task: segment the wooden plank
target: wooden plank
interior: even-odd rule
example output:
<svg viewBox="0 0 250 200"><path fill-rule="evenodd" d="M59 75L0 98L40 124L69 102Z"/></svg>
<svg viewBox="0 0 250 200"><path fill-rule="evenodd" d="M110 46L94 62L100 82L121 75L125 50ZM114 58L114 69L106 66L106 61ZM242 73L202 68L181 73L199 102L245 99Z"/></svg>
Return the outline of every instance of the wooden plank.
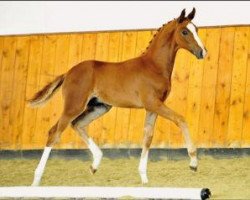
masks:
<svg viewBox="0 0 250 200"><path fill-rule="evenodd" d="M241 136L242 132L243 114L244 95L246 83L246 74L248 54L248 40L249 35L248 31L248 27L237 27L235 32L234 51L234 57L232 76L231 92L230 101L229 122L227 140L227 145L230 147L241 147Z"/></svg>
<svg viewBox="0 0 250 200"><path fill-rule="evenodd" d="M1 106L2 114L1 112L2 118L0 125L0 149L10 149L12 145L12 136L10 124L10 113L12 98L13 88L13 79L15 62L16 48L16 37L5 37L4 40L3 55L2 59L1 76L1 83L0 88L1 94L0 98Z"/></svg>
<svg viewBox="0 0 250 200"><path fill-rule="evenodd" d="M67 72L68 65L69 51L69 35L67 34L61 34L56 36L57 37L56 42L56 46L55 59L54 64L55 62L54 71L54 79L58 76ZM53 96L52 104L53 104L51 112L51 119L52 123L56 123L61 116L63 109L63 101L61 89ZM67 131L70 129L70 124L69 127L62 133L61 138L59 143L55 145L55 148L66 148L68 149L73 147L74 145L74 139L73 139L76 135L75 133Z"/></svg>
<svg viewBox="0 0 250 200"><path fill-rule="evenodd" d="M4 38L6 37L0 37L0 71L1 73L2 72L2 62L4 47ZM1 129L1 122L3 121L2 106L0 106L0 127ZM1 139L4 134L0 129L0 141L1 141ZM1 80L1 74L0 72L0 87L1 88L2 83ZM1 97L1 93L2 91L0 90L0 99ZM0 143L0 150L1 148L1 142Z"/></svg>
<svg viewBox="0 0 250 200"><path fill-rule="evenodd" d="M30 48L29 55L28 70L27 74L26 93L26 99L29 99L33 97L33 96L40 88L39 86L40 72L42 65L42 61L43 45L45 36L42 35L38 36L33 35L35 36L30 36ZM36 109L29 107L26 103L24 110L23 130L22 139L22 149L33 149L34 147L34 139L36 129L37 111L40 108Z"/></svg>
<svg viewBox="0 0 250 200"><path fill-rule="evenodd" d="M82 52L81 59L82 61L89 60L93 60L97 58L96 56L100 56L96 54L98 52L96 52L99 47L98 45L97 47L97 38L98 34L96 33L86 33L84 34L83 35L82 48ZM105 33L105 37L108 39L107 33ZM101 49L105 51L109 49ZM103 59L106 59L106 56L104 56ZM102 59L102 55L100 58ZM108 42L107 40L106 42Z"/></svg>
<svg viewBox="0 0 250 200"><path fill-rule="evenodd" d="M108 59L108 55L109 37L109 33L97 33L97 39L95 48L95 60L105 61ZM97 119L90 124L89 127L88 131L91 136L98 145L101 145L106 142L102 139L103 133L103 118L101 117Z"/></svg>
<svg viewBox="0 0 250 200"><path fill-rule="evenodd" d="M218 70L216 89L215 111L214 114L214 123L213 130L211 133L210 142L210 146L215 147L224 147L225 145L228 127L229 104L232 74L233 60L234 38L235 28L222 28L221 33L220 50Z"/></svg>
<svg viewBox="0 0 250 200"><path fill-rule="evenodd" d="M191 56L191 61L189 77L188 96L187 111L186 118L189 128L191 137L193 141L196 146L199 146L198 133L201 104L202 83L203 72L204 64L206 58L202 60L199 60L193 56L192 58ZM204 45L206 46L206 29L200 29L199 32L199 36L201 39Z"/></svg>
<svg viewBox="0 0 250 200"><path fill-rule="evenodd" d="M14 72L12 92L12 97L10 113L10 128L12 139L11 144L11 148L13 149L20 150L21 148L22 142L22 138L23 130L24 109L25 105L26 82L27 82L28 63L30 46L30 37L28 36L21 36L16 38L17 42L16 49Z"/></svg>
<svg viewBox="0 0 250 200"><path fill-rule="evenodd" d="M103 120L103 125L104 127L102 137L102 146L105 147L114 147L115 145L115 131L116 123L115 123L117 115L117 108L115 107L113 107L108 113L104 115ZM110 33L109 34L109 40L108 55L108 59L106 59L110 62L118 62L119 60L121 40L122 40L122 33L120 32L112 32Z"/></svg>
<svg viewBox="0 0 250 200"><path fill-rule="evenodd" d="M210 137L212 133L213 129L214 106L215 102L215 88L217 76L218 62L219 50L221 30L220 28L216 28L212 29L208 29L207 32L206 48L208 49L208 54L205 61L203 77L202 86L201 106L200 113L199 130L199 134L198 138L200 145L198 146L203 147L208 147L210 143Z"/></svg>
<svg viewBox="0 0 250 200"><path fill-rule="evenodd" d="M167 101L167 105L176 112L185 117L186 114L187 102L188 82L189 78L190 60L192 55L188 52L186 50L180 49L177 54L173 72L172 77L172 83L171 94L168 100ZM173 122L171 122L170 129L170 134L169 141L170 147L175 148L185 147L183 136L183 134L180 128L176 126Z"/></svg>
<svg viewBox="0 0 250 200"><path fill-rule="evenodd" d="M0 37L0 71L1 73L2 64L3 53L4 47L4 38L6 37ZM0 75L0 85L1 83L1 74ZM1 94L1 90L0 92ZM1 112L1 108L0 110Z"/></svg>
<svg viewBox="0 0 250 200"><path fill-rule="evenodd" d="M130 117L130 121L128 133L128 142L130 143L130 147L141 147L142 142L143 138L143 132L144 122L146 114L145 110L139 109L131 109ZM140 56L146 49L152 37L152 32L150 31L138 31L137 36L136 47L135 52L135 56Z"/></svg>
<svg viewBox="0 0 250 200"><path fill-rule="evenodd" d="M56 53L56 45L57 35L46 35L44 41L43 54L42 61L42 65L40 73L39 88L40 91L45 85L54 80L55 59ZM44 107L40 107L37 111L37 117L35 133L33 140L34 145L33 148L43 148L46 144L48 136L48 132L50 129L56 122L51 120L52 118L53 103L56 103L53 99L47 103Z"/></svg>
<svg viewBox="0 0 250 200"><path fill-rule="evenodd" d="M131 109L122 108L118 108L117 110L116 127L116 133L115 140L117 145L121 147L127 147L129 146L128 135L130 120ZM120 56L120 60L124 61L135 57L135 53L137 36L137 32L135 31L126 31L128 32L123 32L122 43L122 50Z"/></svg>
<svg viewBox="0 0 250 200"><path fill-rule="evenodd" d="M243 118L242 139L241 142L242 143L242 147L250 147L250 136L249 132L250 128L250 36L249 38L250 32L250 26L248 29L248 51L247 68L247 73L246 75L247 77L245 89L244 109Z"/></svg>
<svg viewBox="0 0 250 200"><path fill-rule="evenodd" d="M68 70L77 64L82 61L82 52L83 38L83 34L70 34L69 39L70 40L69 43L70 43L69 46L68 66L67 70Z"/></svg>

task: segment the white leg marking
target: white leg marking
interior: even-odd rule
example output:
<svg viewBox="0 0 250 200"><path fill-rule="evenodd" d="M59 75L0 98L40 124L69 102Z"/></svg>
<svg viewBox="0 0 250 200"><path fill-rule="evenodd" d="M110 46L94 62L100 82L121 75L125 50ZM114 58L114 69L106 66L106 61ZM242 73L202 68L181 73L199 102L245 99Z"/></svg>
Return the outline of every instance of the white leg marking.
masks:
<svg viewBox="0 0 250 200"><path fill-rule="evenodd" d="M103 154L99 147L97 146L91 138L89 138L87 143L89 148L93 155L93 161L92 165L93 169L97 169L101 161Z"/></svg>
<svg viewBox="0 0 250 200"><path fill-rule="evenodd" d="M140 161L139 167L138 170L139 168L139 173L141 177L142 184L144 184L148 183L147 173L147 169L148 155L148 151L147 149L145 153L142 152L142 155Z"/></svg>
<svg viewBox="0 0 250 200"><path fill-rule="evenodd" d="M196 152L196 149L193 144L191 140L187 124L183 124L181 127L184 134L185 144L186 142L187 148L189 153ZM198 164L197 156L190 156L191 160L190 163L190 167L192 167L197 168Z"/></svg>
<svg viewBox="0 0 250 200"><path fill-rule="evenodd" d="M191 23L190 22L187 26L187 27L192 33L194 37L194 39L195 39L197 43L202 49L203 59L205 57L207 53L202 42L201 41L196 31L195 26Z"/></svg>
<svg viewBox="0 0 250 200"><path fill-rule="evenodd" d="M197 168L198 164L198 162L197 157L191 157L191 160L189 166L195 168Z"/></svg>
<svg viewBox="0 0 250 200"><path fill-rule="evenodd" d="M33 186L38 186L40 183L42 175L43 175L46 164L51 151L52 147L45 147L43 154L39 163L35 171L34 178L32 185Z"/></svg>

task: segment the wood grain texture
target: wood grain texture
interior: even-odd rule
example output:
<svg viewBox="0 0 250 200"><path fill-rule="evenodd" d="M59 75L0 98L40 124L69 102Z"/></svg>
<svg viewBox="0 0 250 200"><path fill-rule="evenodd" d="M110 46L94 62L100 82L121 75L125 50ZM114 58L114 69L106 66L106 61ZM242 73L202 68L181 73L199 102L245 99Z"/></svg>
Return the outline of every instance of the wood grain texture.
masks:
<svg viewBox="0 0 250 200"><path fill-rule="evenodd" d="M12 99L10 107L10 132L12 137L11 144L11 148L20 149L22 144L23 125L22 127L24 117L25 99L26 88L27 80L28 68L28 64L30 48L30 37L26 36L22 37L22 36L16 38L16 51L14 71L13 80L13 87L12 91L16 91L12 93Z"/></svg>
<svg viewBox="0 0 250 200"><path fill-rule="evenodd" d="M138 56L144 51L156 31L130 31L91 33L57 34L22 36L0 36L0 149L30 149L43 148L46 142L49 129L59 119L63 105L61 89L48 104L41 108L35 109L27 107L26 100L30 98L46 84L75 65L85 60L95 59L113 62L117 62ZM185 117L189 127L191 136L198 147L250 147L250 101L250 69L250 27L218 27L214 28L200 28L199 34L209 52L205 60L198 60L187 51L182 50L178 53L172 78L172 89L170 95L165 104ZM144 110L136 109L112 108L107 114L90 124L87 128L89 135L103 148L127 147L134 148L141 147L145 114ZM163 148L176 148L185 147L181 130L171 122L158 116L156 124L152 147ZM67 148L73 149L78 148L86 148L86 146L78 135L69 126L63 134L60 143L55 146L60 149Z"/></svg>
<svg viewBox="0 0 250 200"><path fill-rule="evenodd" d="M214 123L213 130L211 136L210 145L214 147L226 146L226 141L228 126L228 122L230 102L231 80L232 74L233 60L234 40L235 32L235 28L223 28L221 31L221 39L219 61L217 79L216 90L216 94L214 114Z"/></svg>
<svg viewBox="0 0 250 200"><path fill-rule="evenodd" d="M248 48L247 65L247 70L246 77L247 77L245 89L244 95L245 93L244 104L243 121L242 136L241 140L242 144L241 143L242 147L249 147L250 141L250 104L250 26L248 29Z"/></svg>
<svg viewBox="0 0 250 200"><path fill-rule="evenodd" d="M219 51L220 45L221 29L219 28L214 28L216 29L211 29L207 30L206 48L208 49L208 53L204 66L202 84L201 102L201 106L199 122L199 133L198 138L199 144L203 147L209 147L210 143L210 139L212 134L213 126L214 110L215 100L215 96L217 76L218 65Z"/></svg>
<svg viewBox="0 0 250 200"><path fill-rule="evenodd" d="M247 27L237 27L235 31L234 50L233 60L232 79L231 86L230 103L229 118L229 122L227 138L227 145L231 147L241 147L242 125L243 121L244 97L245 90L247 77L246 78L247 70L248 48L249 35Z"/></svg>
<svg viewBox="0 0 250 200"><path fill-rule="evenodd" d="M13 147L12 140L14 134L11 131L12 127L10 125L10 110L12 109L11 105L13 95L12 95L14 91L13 90L14 78L13 80L15 69L16 44L17 38L15 37L8 37L4 38L4 43L2 53L1 77L1 83L0 87L1 93L0 99L1 105L0 110L1 108L1 115L0 138L0 145L1 149L8 149Z"/></svg>
<svg viewBox="0 0 250 200"><path fill-rule="evenodd" d="M26 86L26 100L30 99L34 94L38 90L40 89L39 84L40 76L40 72L42 65L43 46L44 42L44 36L31 36L30 39L30 46L29 57L28 68ZM24 114L22 140L22 149L30 149L35 148L34 143L35 136L36 130L37 109L34 109L30 108L26 103L24 109Z"/></svg>

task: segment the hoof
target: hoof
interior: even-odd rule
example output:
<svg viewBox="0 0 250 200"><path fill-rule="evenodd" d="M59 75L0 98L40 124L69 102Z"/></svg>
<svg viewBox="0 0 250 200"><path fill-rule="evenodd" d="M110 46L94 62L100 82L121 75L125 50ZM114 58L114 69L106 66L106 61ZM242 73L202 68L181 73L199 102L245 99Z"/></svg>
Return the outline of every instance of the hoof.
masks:
<svg viewBox="0 0 250 200"><path fill-rule="evenodd" d="M203 188L201 191L201 198L202 200L206 200L210 198L211 194L211 191L207 188Z"/></svg>
<svg viewBox="0 0 250 200"><path fill-rule="evenodd" d="M197 167L191 166L189 166L192 171L197 172Z"/></svg>
<svg viewBox="0 0 250 200"><path fill-rule="evenodd" d="M94 169L91 165L90 167L90 170L91 174L95 174L97 170L98 169Z"/></svg>

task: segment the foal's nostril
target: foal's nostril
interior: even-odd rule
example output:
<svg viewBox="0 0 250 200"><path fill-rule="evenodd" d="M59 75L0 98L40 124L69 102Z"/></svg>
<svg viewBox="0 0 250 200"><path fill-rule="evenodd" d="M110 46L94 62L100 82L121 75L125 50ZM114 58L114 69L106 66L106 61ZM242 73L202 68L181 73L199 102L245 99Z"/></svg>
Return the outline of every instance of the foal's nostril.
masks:
<svg viewBox="0 0 250 200"><path fill-rule="evenodd" d="M199 53L199 58L203 58L203 50L200 50Z"/></svg>

